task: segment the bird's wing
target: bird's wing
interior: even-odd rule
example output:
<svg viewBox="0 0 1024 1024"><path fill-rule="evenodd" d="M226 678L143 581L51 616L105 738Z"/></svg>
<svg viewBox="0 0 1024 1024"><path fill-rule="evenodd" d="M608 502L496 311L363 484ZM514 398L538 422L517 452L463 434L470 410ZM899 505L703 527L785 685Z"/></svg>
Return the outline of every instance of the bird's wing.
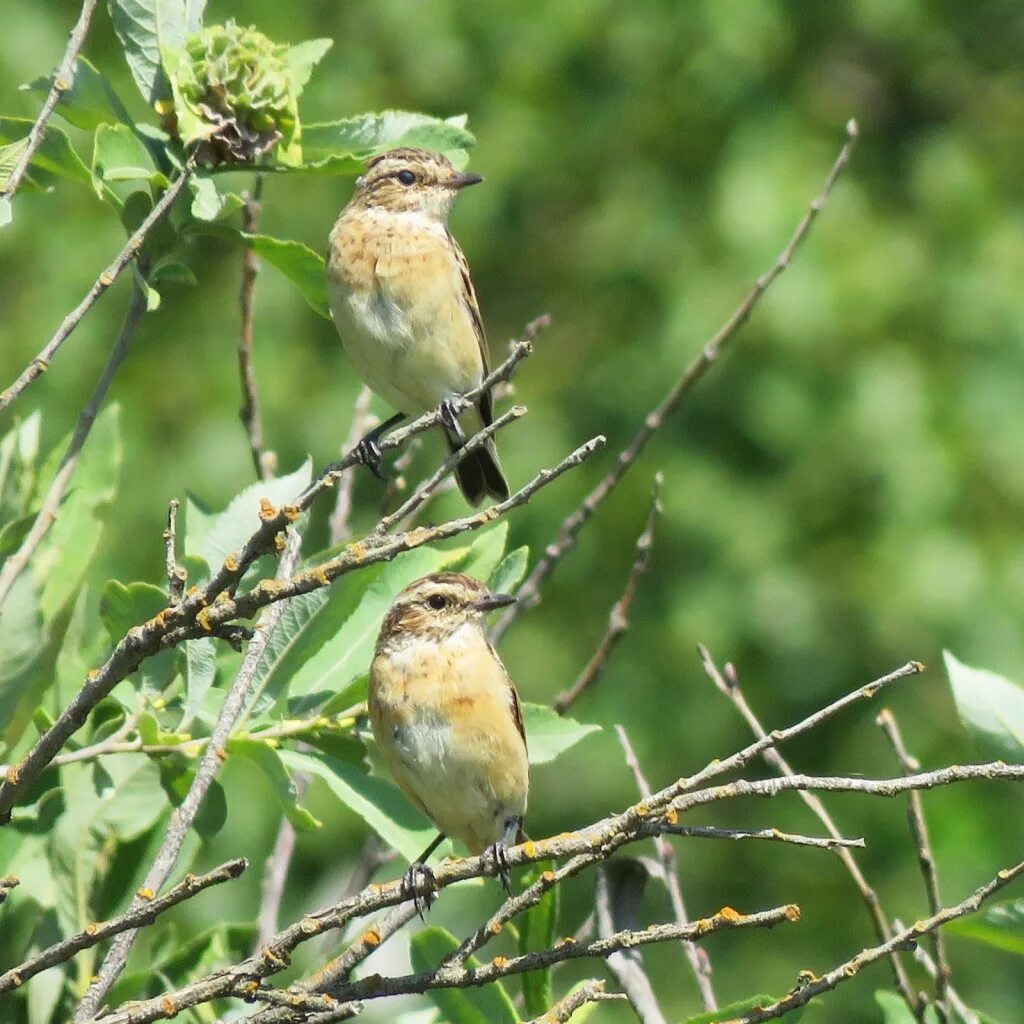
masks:
<svg viewBox="0 0 1024 1024"><path fill-rule="evenodd" d="M469 316L473 326L479 348L482 367L482 376L486 377L490 371L488 349L485 332L467 259L454 237L448 232L448 240L455 258L461 280L461 301ZM484 427L489 425L493 418L491 391L487 390L477 399Z"/></svg>
<svg viewBox="0 0 1024 1024"><path fill-rule="evenodd" d="M515 725L523 741L524 747L527 745L525 729L519 697L515 685L494 648L488 643L497 670L500 674L508 691L508 697Z"/></svg>

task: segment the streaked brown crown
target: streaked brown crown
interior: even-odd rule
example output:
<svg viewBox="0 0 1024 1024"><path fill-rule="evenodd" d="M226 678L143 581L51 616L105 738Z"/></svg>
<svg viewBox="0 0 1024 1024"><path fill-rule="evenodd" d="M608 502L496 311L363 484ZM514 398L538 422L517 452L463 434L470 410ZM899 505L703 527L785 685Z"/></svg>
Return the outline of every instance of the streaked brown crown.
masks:
<svg viewBox="0 0 1024 1024"><path fill-rule="evenodd" d="M395 212L406 211L423 212L444 220L459 189L482 180L479 176L459 172L447 157L440 153L409 147L391 149L373 158L368 162L366 172L358 179L356 190L349 204L350 208L379 208Z"/></svg>
<svg viewBox="0 0 1024 1024"><path fill-rule="evenodd" d="M488 607L485 603L496 598L480 580L457 572L439 572L418 579L398 594L385 617L377 640L377 652L415 639L438 642L468 622L479 622L482 626L484 618L494 605Z"/></svg>

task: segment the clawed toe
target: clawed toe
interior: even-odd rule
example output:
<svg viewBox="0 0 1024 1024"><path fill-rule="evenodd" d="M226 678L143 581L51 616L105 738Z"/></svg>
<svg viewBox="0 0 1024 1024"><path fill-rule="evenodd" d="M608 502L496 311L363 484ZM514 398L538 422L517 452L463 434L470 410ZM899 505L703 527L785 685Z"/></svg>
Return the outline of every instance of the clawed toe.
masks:
<svg viewBox="0 0 1024 1024"><path fill-rule="evenodd" d="M374 476L381 480L387 479L381 470L382 450L375 437L366 436L360 441L354 450L354 454L357 461L368 468Z"/></svg>
<svg viewBox="0 0 1024 1024"><path fill-rule="evenodd" d="M449 436L464 444L466 439L465 434L458 420L458 413L462 410L463 404L461 399L457 397L443 399L438 409L442 424Z"/></svg>
<svg viewBox="0 0 1024 1024"><path fill-rule="evenodd" d="M436 898L436 881L433 871L425 864L418 862L412 864L404 874L402 882L402 893L407 896L412 895L415 909L421 920L425 921L424 914Z"/></svg>
<svg viewBox="0 0 1024 1024"><path fill-rule="evenodd" d="M500 840L487 848L487 852L494 864L494 871L508 895L512 896L512 891L507 852L508 847L504 840Z"/></svg>

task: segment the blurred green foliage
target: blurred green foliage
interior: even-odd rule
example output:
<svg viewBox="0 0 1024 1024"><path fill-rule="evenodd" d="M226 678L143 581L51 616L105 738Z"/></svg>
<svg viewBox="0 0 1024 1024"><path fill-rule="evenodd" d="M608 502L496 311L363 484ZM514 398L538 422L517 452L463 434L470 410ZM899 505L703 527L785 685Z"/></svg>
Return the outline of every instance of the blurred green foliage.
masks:
<svg viewBox="0 0 1024 1024"><path fill-rule="evenodd" d="M746 742L745 730L700 672L696 642L737 665L749 698L769 726L787 724L819 704L914 657L932 666L889 696L912 750L926 767L980 757L962 731L937 661L944 646L973 664L1020 677L1024 642L1024 458L1024 215L1019 182L1024 159L1024 8L1012 1L851 0L840 4L570 0L560 4L390 0L362 5L212 4L207 21L233 16L278 40L335 39L301 97L304 123L394 107L468 118L478 142L471 164L488 182L458 203L452 225L470 260L494 353L541 311L555 319L515 381L532 414L502 437L503 463L515 484L598 430L609 435L608 454L555 484L511 520L510 545L540 550L678 372L772 261L820 185L852 115L863 134L851 167L802 250L727 355L664 429L549 584L542 607L509 632L501 651L526 701L546 703L586 664L628 570L655 469L665 471L664 514L627 637L602 683L573 710L584 721L625 723L653 785L661 785ZM100 629L94 605L106 579L159 581L166 500L189 493L217 509L251 481L251 461L236 413L239 249L227 239L202 237L188 255L198 286L169 285L111 390L121 409L124 469L77 628ZM787 988L803 966L819 972L872 941L867 917L839 864L820 851L680 844L682 887L694 915L798 901L802 923L770 934L718 936L707 945L722 1001ZM0 384L13 380L123 242L118 218L85 190L61 181L51 195L21 194L0 240ZM285 472L335 456L358 388L334 332L270 266L258 279L256 363L267 440ZM1020 855L1020 793L981 785L932 793L925 800L946 899L952 903ZM246 923L280 816L270 786L233 758L222 772L228 823L199 851L200 866L244 854L257 869L175 912L176 927L195 937L220 920ZM633 783L608 733L534 771L529 828L535 836L577 827L634 799ZM108 353L128 294L123 281L99 305L13 412L17 418L42 409L42 452L68 433ZM842 828L869 841L861 860L889 913L913 921L926 907L901 803L838 797L830 803ZM40 97L16 90L58 61L77 3L7 0L0 80L3 113L34 118ZM284 911L289 918L338 895L366 829L316 785L306 803L325 828L301 834ZM278 175L266 180L261 230L321 252L351 179ZM888 775L896 766L867 710L838 720L785 753L801 769ZM1005 1023L1019 1018L1019 958L951 937L954 980L967 1000ZM106 13L100 10L84 51L138 117L145 115ZM676 947L644 953L671 1020L698 1008ZM708 821L817 831L795 799L723 809ZM881 965L828 998L828 1020L879 1021L873 991L889 979ZM128 892L154 840L127 836L110 860L106 896ZM431 924L459 929L498 893L492 884L453 893L432 911ZM365 473L356 480L356 527L375 521L382 488ZM593 882L583 876L563 893L565 932L585 916ZM307 552L324 546L326 509L313 517ZM428 470L440 454L431 440L410 473ZM83 666L57 666L65 695ZM648 918L665 919L668 904L652 891ZM460 512L458 496L446 496L432 515ZM630 1020L627 1009L607 1005L598 1019ZM133 966L162 960L141 942ZM573 964L558 984L588 972ZM225 178L238 191L252 175Z"/></svg>

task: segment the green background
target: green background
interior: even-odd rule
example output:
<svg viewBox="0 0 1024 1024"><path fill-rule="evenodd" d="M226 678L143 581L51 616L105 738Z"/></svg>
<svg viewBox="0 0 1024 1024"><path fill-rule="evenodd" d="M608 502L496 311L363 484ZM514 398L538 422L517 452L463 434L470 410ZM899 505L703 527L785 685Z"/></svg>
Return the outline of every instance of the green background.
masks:
<svg viewBox="0 0 1024 1024"><path fill-rule="evenodd" d="M1015 2L683 3L389 1L330 5L210 1L206 21L234 16L285 42L326 35L336 41L301 98L304 119L322 120L396 106L445 116L465 112L479 141L470 165L488 180L461 198L451 223L470 261L496 359L527 320L548 311L554 322L516 378L516 395L532 412L499 438L505 468L515 486L597 431L608 434L609 449L511 517L511 541L539 551L688 361L773 260L822 182L852 115L863 133L852 164L807 243L726 355L664 429L546 588L544 604L508 633L501 650L525 700L549 702L587 662L626 576L655 470L665 472L664 513L628 635L600 685L573 712L587 721L625 724L653 784L662 785L747 742L742 723L701 673L696 643L738 666L748 697L770 727L783 724L914 657L930 667L887 697L923 766L981 759L959 726L938 657L945 646L969 662L1021 677L1024 483L1024 217L1020 186L1024 155L1024 9ZM95 579L160 579L166 500L190 492L219 509L253 477L246 440L237 418L238 250L207 239L192 255L200 286L167 290L161 310L148 317L110 396L123 407L126 451L122 489L108 519ZM822 851L679 842L682 888L694 915L799 902L802 922L770 933L719 936L707 944L721 1000L788 988L802 967L820 972L872 942L867 916L839 863ZM52 195L18 197L14 222L0 234L0 384L10 383L122 244L117 218L86 192L64 183ZM358 387L333 330L268 266L258 283L256 361L267 441L285 470L335 457ZM926 804L946 900L953 903L1021 855L1021 795L993 783L928 794ZM633 800L635 791L612 735L603 735L534 774L529 830L536 836L576 828ZM829 802L846 833L869 840L861 861L890 915L916 920L926 909L901 802L841 796ZM104 361L128 296L122 281L86 320L13 414L43 408L45 448L69 430ZM76 3L6 0L0 73L4 112L34 117L38 100L15 90L59 61ZM312 804L325 829L300 837L285 909L288 919L337 895L363 837L361 823L314 790ZM785 751L800 770L888 776L896 767L869 709L860 708ZM267 181L263 229L322 250L351 179L280 177ZM1020 959L951 937L952 978L967 1001L1006 1023L1020 1018ZM270 796L227 765L228 822L202 861L243 854L260 866L278 827ZM669 1020L697 1010L694 986L675 945L645 953ZM701 821L819 831L794 796L766 803L727 804ZM257 899L259 869L199 899L183 920L244 919ZM870 994L890 979L880 964L830 997L823 1020L880 1020ZM84 49L143 115L103 8ZM433 921L463 927L498 898L492 883L442 901ZM570 933L587 913L592 881L586 876L570 885L562 930ZM374 522L382 486L364 473L357 478L357 527ZM441 453L435 438L418 453L414 470L428 472ZM653 885L644 919L668 919L667 903ZM461 499L448 494L430 515L462 514ZM576 964L556 976L558 987L597 968ZM627 1008L605 1006L597 1019L630 1020ZM326 537L321 508L307 551Z"/></svg>

